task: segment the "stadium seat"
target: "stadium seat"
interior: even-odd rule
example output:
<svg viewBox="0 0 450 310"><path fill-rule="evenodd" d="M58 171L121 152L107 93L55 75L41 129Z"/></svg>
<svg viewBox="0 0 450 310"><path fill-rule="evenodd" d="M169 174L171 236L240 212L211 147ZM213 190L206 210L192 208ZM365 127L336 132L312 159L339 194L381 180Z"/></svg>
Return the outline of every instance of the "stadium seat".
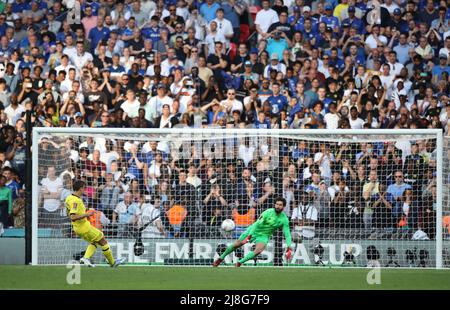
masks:
<svg viewBox="0 0 450 310"><path fill-rule="evenodd" d="M250 28L249 26L245 24L241 24L240 27L240 37L239 39L240 43L246 43L250 35Z"/></svg>
<svg viewBox="0 0 450 310"><path fill-rule="evenodd" d="M249 9L250 15L252 16L253 22L255 21L257 13L263 8L259 6L250 6Z"/></svg>
<svg viewBox="0 0 450 310"><path fill-rule="evenodd" d="M234 59L237 53L237 47L235 43L230 43L230 47L228 56L229 56L231 62L233 62Z"/></svg>

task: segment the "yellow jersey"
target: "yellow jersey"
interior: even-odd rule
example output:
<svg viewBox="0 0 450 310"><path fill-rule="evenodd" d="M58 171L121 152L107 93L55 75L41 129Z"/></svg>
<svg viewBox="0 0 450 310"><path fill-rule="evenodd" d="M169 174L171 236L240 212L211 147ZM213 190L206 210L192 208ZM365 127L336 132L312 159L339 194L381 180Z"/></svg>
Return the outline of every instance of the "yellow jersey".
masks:
<svg viewBox="0 0 450 310"><path fill-rule="evenodd" d="M65 202L65 206L67 210L67 214L69 214L69 216L73 214L78 215L84 214L86 213L86 209L82 200L82 199L77 196L73 194L71 194L66 198ZM91 227L90 223L87 218L83 218L83 219L71 222L74 230L77 234L84 233L88 231Z"/></svg>

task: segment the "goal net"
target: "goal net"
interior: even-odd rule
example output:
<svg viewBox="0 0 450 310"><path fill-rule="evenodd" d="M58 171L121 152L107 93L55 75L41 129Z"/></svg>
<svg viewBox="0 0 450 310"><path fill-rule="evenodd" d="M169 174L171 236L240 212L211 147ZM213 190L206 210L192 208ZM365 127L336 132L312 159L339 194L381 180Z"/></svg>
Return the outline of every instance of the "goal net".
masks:
<svg viewBox="0 0 450 310"><path fill-rule="evenodd" d="M274 207L276 198L281 196L288 201L284 211L290 220L293 256L289 262L284 259L285 239L281 230L274 233L264 252L245 264L253 266L315 266L448 267L449 231L449 141L442 138L442 133L436 130L338 130L227 130L210 128L200 130L177 128L171 130L147 129L84 129L34 128L33 138L33 264L65 264L82 256L87 244L74 234L63 202L72 191L72 184L75 179L84 180L87 185L83 198L86 207L96 211L89 219L92 225L102 230L115 256L126 258L129 264L154 265L209 265L266 210ZM254 244L249 243L227 256L223 265L232 265L253 249ZM98 264L105 263L100 250L92 259Z"/></svg>

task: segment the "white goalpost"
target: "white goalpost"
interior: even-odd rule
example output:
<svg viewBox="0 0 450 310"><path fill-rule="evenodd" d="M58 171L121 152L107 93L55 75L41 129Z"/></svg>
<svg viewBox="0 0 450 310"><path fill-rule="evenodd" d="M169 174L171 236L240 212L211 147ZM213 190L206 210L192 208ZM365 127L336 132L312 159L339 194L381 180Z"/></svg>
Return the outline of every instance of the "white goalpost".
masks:
<svg viewBox="0 0 450 310"><path fill-rule="evenodd" d="M290 219L290 229L293 240L293 258L289 262L284 259L285 239L281 231L274 233L265 251L245 265L252 266L362 266L450 268L450 167L450 139L437 129L418 130L279 130L206 128L202 129L180 128L162 129L98 128L33 128L32 229L32 265L60 265L81 257L88 244L73 233L64 205L64 199L71 194L73 180L82 179L87 185L83 200L86 207L94 209L96 214L88 220L103 231L115 256L126 258L129 265L170 266L208 266L268 208L272 208L277 197L284 197L288 203L284 211ZM253 248L247 243L243 248L229 255L223 263L231 266ZM92 258L97 263L104 263L100 250Z"/></svg>

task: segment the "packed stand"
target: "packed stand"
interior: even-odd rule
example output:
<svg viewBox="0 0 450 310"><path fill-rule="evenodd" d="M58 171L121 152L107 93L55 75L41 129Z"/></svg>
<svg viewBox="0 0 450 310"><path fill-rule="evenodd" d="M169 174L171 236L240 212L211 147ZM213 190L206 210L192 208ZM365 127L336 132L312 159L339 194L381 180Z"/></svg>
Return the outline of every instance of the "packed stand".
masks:
<svg viewBox="0 0 450 310"><path fill-rule="evenodd" d="M49 127L140 128L290 128L294 129L441 128L449 136L450 12L445 1L338 1L243 1L237 0L196 2L188 1L31 1L15 0L0 4L0 165L4 178L0 179L1 227L24 227L24 190L27 135L25 131L25 111L32 111L32 126ZM299 230L299 237L307 238L315 234L315 227L326 227L325 231L336 236L346 228L351 228L342 236L409 238L419 227L432 239L435 207L435 145L429 141L418 141L411 145L323 144L291 141L288 151L279 149L276 155L260 156L261 145L243 141L237 148L238 157L232 162L220 163L208 158L178 165L170 151L157 155L154 147L139 145L126 147L120 143L47 139L39 147L50 149L55 159L67 150L71 150L71 167L44 167L40 174L41 196L39 213L53 225L65 221L62 196L70 192L71 177L84 177L93 187L88 200L109 201L108 207L98 203L102 225L128 224L142 226L142 209L135 205L139 201L166 211L178 207L173 212L193 227L218 224L223 217L232 217L244 226L251 224L261 211L270 206L261 197L292 190L292 225L314 227ZM155 224L152 234L169 237L197 234L214 234L214 230L186 231L181 222L167 227L162 216ZM242 188L240 201L248 210L241 211L227 193L232 188L222 183L203 188L210 178L232 180L233 175ZM183 192L191 192L199 193L188 202ZM295 211L295 206L310 204L316 207ZM210 211L190 214L194 204L196 212L208 207ZM268 160L280 161L274 167L263 163ZM113 148L116 162L109 162ZM237 180L245 175L253 182ZM156 176L159 165L167 167ZM399 227L406 227L406 233L398 232ZM380 218L378 210L388 218Z"/></svg>

